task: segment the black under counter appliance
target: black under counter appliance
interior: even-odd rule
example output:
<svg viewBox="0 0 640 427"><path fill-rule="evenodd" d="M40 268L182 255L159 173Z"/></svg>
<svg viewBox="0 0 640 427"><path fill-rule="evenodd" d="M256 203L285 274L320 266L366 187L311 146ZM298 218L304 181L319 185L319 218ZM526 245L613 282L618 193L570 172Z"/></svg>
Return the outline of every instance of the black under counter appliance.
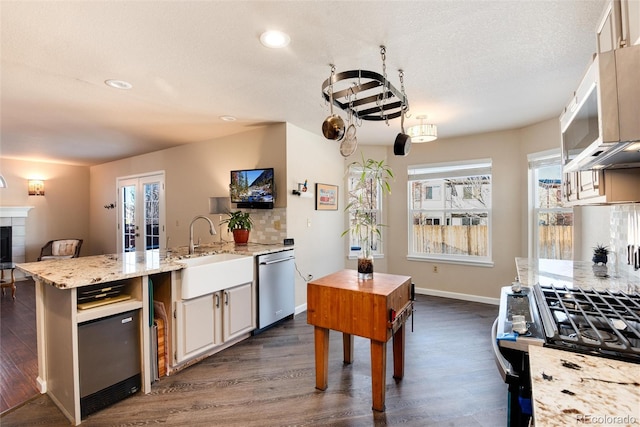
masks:
<svg viewBox="0 0 640 427"><path fill-rule="evenodd" d="M537 284L532 287L526 287L516 284L501 288L499 312L492 329L492 339L496 364L504 381L508 384L508 427L528 426L531 418L531 388L528 352L528 345L536 345L640 364L640 294L618 291L600 290ZM521 320L516 316L524 316L524 326L520 323L516 328L514 320Z"/></svg>
<svg viewBox="0 0 640 427"><path fill-rule="evenodd" d="M137 392L141 387L141 366L139 310L135 310L78 324L78 346L81 418L104 408Z"/></svg>

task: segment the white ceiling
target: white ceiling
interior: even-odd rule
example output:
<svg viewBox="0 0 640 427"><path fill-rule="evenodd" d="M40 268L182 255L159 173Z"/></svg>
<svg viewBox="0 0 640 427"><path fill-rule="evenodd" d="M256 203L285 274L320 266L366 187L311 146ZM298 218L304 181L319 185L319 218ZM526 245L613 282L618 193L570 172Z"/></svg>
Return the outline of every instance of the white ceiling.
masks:
<svg viewBox="0 0 640 427"><path fill-rule="evenodd" d="M1 157L92 165L188 143L209 140L271 122L288 122L321 135L321 123L330 111L321 94L321 84L330 74L329 63L335 63L337 72L361 68L382 73L379 45L387 45L387 71L392 84L399 88L398 69L403 69L411 116L405 126L419 123L415 117L424 113L437 126L441 138L521 127L557 116L579 82L595 49L595 28L607 0L331 1L4 1L0 2L1 36L1 128L0 153ZM392 145L401 123L397 118L388 126L381 122L365 122L358 130L359 143ZM291 44L283 50L266 49L259 43L259 36L265 29L281 29L291 34ZM130 92L107 87L103 81L118 78L134 84ZM221 115L237 116L237 122L222 122Z"/></svg>

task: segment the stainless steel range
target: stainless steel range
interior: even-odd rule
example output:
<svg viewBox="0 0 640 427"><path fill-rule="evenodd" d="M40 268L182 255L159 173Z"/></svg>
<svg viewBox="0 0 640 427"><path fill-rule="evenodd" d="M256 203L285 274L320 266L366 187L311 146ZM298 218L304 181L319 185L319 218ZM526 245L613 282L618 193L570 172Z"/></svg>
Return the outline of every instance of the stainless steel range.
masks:
<svg viewBox="0 0 640 427"><path fill-rule="evenodd" d="M617 291L572 288L561 286L536 284L531 288L515 283L510 287L502 287L499 314L494 324L492 332L496 362L503 379L509 386L509 405L508 426L528 425L531 415L531 389L528 356L528 345L537 345L626 361L640 364L640 294Z"/></svg>

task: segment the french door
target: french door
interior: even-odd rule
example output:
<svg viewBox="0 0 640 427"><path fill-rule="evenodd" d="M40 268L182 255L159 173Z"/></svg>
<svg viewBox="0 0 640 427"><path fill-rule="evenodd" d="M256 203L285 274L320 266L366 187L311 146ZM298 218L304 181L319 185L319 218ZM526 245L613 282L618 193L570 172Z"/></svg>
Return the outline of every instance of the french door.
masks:
<svg viewBox="0 0 640 427"><path fill-rule="evenodd" d="M117 178L118 199L119 203L118 230L118 252L125 252L142 251L152 249L165 249L165 219L164 172L156 172L152 174Z"/></svg>

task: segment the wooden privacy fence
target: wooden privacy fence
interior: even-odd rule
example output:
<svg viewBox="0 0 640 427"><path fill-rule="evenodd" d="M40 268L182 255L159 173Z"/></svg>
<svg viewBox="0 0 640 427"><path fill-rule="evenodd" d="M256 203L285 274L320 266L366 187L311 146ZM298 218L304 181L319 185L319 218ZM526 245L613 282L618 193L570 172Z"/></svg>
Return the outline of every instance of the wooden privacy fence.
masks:
<svg viewBox="0 0 640 427"><path fill-rule="evenodd" d="M487 241L488 226L484 225L457 226L435 225L413 225L414 241L413 253L452 254L479 256L488 256ZM573 226L539 226L539 258L545 258L567 260L572 259L572 244Z"/></svg>
<svg viewBox="0 0 640 427"><path fill-rule="evenodd" d="M572 254L573 242L572 244L573 229L573 225L563 225L565 226L556 225L546 226L540 225L538 228L538 237L539 257L544 258L564 260L572 260Z"/></svg>
<svg viewBox="0 0 640 427"><path fill-rule="evenodd" d="M456 225L452 226L440 225L413 225L414 239L414 253L453 254L480 256L486 256L488 251L486 244L488 240L487 238L488 228L486 225Z"/></svg>

